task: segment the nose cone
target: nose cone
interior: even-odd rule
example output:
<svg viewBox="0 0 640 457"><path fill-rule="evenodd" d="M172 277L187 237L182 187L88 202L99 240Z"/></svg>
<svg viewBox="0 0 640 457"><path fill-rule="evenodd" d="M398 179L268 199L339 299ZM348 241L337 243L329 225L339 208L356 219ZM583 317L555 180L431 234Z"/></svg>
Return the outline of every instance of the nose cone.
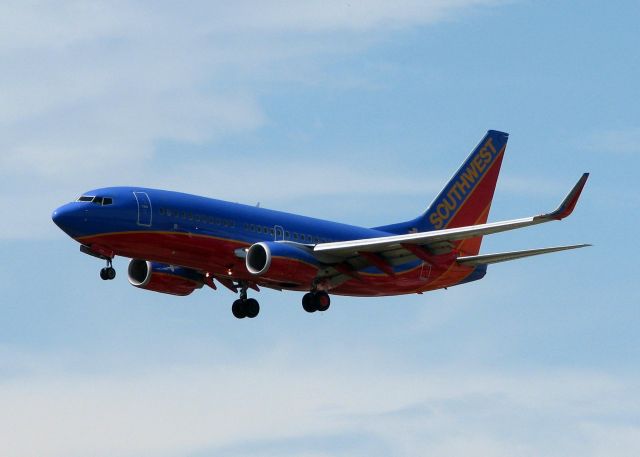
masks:
<svg viewBox="0 0 640 457"><path fill-rule="evenodd" d="M78 230L78 225L83 219L80 208L79 208L74 204L66 204L56 209L52 214L52 220L58 227L71 236L73 236Z"/></svg>

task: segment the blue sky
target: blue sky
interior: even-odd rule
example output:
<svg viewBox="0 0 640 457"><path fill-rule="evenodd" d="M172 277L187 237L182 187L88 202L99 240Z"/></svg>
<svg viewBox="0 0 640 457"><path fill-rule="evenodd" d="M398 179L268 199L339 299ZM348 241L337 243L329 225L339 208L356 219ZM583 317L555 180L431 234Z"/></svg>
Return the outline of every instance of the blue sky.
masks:
<svg viewBox="0 0 640 457"><path fill-rule="evenodd" d="M640 165L640 64L637 2L552 2L472 0L335 2L192 2L185 6L164 2L4 2L0 8L0 200L5 215L0 220L0 440L3 455L48 457L103 456L326 456L330 455L635 456L640 452L640 345L636 254L640 193L636 171ZM593 173L574 215L562 222L486 238L483 253L591 241L593 248L492 266L483 281L419 296L367 299L335 297L330 312L314 316L302 312L299 293L262 292L260 318L241 322L231 317L231 292L202 290L182 299L134 289L126 281L126 259L117 259L118 280L104 283L98 279L99 262L78 252L77 245L51 223L51 210L87 189L107 185L142 185L174 189L362 225L380 225L410 218L421 212L487 129L506 130L511 136L489 220L523 217L554 208L584 170Z"/></svg>

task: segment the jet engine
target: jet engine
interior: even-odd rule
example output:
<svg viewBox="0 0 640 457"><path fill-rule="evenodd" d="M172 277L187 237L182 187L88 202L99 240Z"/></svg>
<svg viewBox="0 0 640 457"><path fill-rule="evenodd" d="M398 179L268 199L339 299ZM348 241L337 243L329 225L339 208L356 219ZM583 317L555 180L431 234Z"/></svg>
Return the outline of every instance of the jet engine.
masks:
<svg viewBox="0 0 640 457"><path fill-rule="evenodd" d="M136 287L157 292L175 295L184 296L191 294L196 289L202 288L204 281L202 274L190 269L159 263L136 259L132 259L129 264L128 269L128 276L130 284Z"/></svg>
<svg viewBox="0 0 640 457"><path fill-rule="evenodd" d="M305 284L311 282L316 276L321 265L308 248L285 242L259 242L250 247L246 256L246 268L252 274L270 280L283 283Z"/></svg>

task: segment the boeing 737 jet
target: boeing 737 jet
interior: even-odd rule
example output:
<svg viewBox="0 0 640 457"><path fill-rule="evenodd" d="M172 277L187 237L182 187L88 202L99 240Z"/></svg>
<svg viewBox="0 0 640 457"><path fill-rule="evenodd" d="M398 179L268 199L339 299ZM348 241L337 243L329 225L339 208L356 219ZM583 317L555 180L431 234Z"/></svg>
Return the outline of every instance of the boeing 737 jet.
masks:
<svg viewBox="0 0 640 457"><path fill-rule="evenodd" d="M107 261L99 274L104 281L114 279L116 274L111 261L116 255L131 258L128 268L129 282L135 287L158 292L185 296L206 285L215 290L219 284L240 295L232 304L233 316L253 318L260 312L258 301L247 296L249 288L257 292L263 287L279 290L303 291L302 306L306 312L326 311L330 305L330 294L366 297L419 293L462 284L484 278L489 264L587 246L582 244L488 254L479 254L483 236L562 219L571 214L589 175L585 172L556 210L536 216L487 224L489 213L508 138L506 133L490 130L427 209L419 217L403 222L371 228L355 226L176 192L136 187L108 187L85 192L76 200L53 211L52 220L80 245L80 251Z"/></svg>

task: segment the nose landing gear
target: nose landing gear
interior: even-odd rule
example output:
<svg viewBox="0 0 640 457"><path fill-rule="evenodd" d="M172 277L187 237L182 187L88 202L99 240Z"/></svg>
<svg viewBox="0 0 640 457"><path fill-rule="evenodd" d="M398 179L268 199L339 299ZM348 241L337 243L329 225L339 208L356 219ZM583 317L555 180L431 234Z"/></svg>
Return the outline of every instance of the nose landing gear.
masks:
<svg viewBox="0 0 640 457"><path fill-rule="evenodd" d="M107 263L107 267L101 269L100 272L100 278L103 280L113 280L116 276L116 271L112 266L112 261L111 257L106 259Z"/></svg>

